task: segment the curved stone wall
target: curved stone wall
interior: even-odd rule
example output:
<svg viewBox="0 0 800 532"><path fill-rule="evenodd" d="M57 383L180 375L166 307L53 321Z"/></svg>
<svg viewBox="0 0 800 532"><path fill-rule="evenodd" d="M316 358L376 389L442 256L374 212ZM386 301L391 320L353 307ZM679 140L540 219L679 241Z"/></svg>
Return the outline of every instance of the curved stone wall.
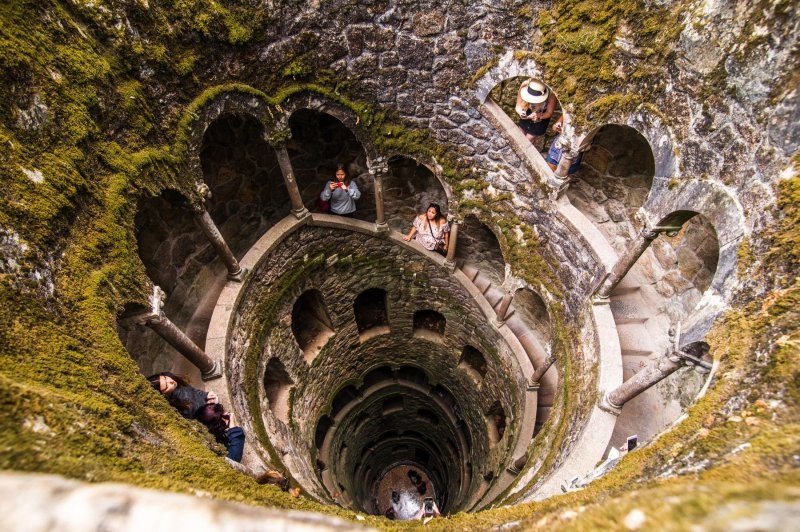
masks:
<svg viewBox="0 0 800 532"><path fill-rule="evenodd" d="M402 375L402 367L417 367L426 377L422 395L440 392L456 400L449 413L440 411L443 441L455 439L457 432L467 431L468 446L458 443L458 460L437 468L457 509L479 488L481 475L500 476L519 437L531 438L518 433L525 414L525 375L520 364L530 367L530 362L512 350L490 324L469 293L449 275L448 271L381 237L333 228L305 226L283 237L254 267L238 299L230 336L227 366L233 402L244 407L256 426L262 422L273 447L281 448L294 475L308 480L316 477L320 459L338 479L324 484L348 486L350 494L355 490L350 476L365 445L379 436L373 427L347 444L353 457L337 464L342 438L351 438L348 428L363 410L358 407L342 420L333 415L338 434L320 457L324 435L317 441L319 419L333 414L334 397L345 386L368 387L362 380L373 368L388 364ZM311 289L320 291L335 331L310 364L298 344L289 317L299 296ZM290 395L289 426L275 418L265 401L263 369L273 357L280 360L294 384ZM358 332L352 307L358 295L368 288L381 288L387 293L388 327L373 335ZM479 385L482 393L474 395L475 378L458 365L465 345L476 346L486 360L486 369ZM446 320L444 334L413 327L415 311L435 310ZM486 418L497 401L505 414L502 438L490 442ZM462 488L462 471L468 463L481 466L470 474L474 484ZM417 423L415 413L422 403L402 422L399 437ZM317 492L318 496L333 498L335 488Z"/></svg>

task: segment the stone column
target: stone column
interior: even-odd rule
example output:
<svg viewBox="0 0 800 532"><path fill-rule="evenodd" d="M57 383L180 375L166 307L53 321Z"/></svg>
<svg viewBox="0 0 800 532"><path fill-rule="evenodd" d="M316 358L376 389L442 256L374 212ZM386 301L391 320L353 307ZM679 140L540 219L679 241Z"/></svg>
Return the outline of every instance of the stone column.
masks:
<svg viewBox="0 0 800 532"><path fill-rule="evenodd" d="M387 175L389 170L388 166L388 162L384 157L379 157L369 163L369 170L374 182L374 187L376 207L376 230L379 232L388 232L388 225L385 216L385 210L383 190L383 178Z"/></svg>
<svg viewBox="0 0 800 532"><path fill-rule="evenodd" d="M509 308L514 297L514 291L508 291L503 297L496 310L494 320L494 325L498 327L502 326L506 320Z"/></svg>
<svg viewBox="0 0 800 532"><path fill-rule="evenodd" d="M616 388L604 394L600 407L604 410L618 415L626 403L673 373L688 363L694 365L699 372L707 372L712 367L709 363L682 350L677 350L650 361L647 366Z"/></svg>
<svg viewBox="0 0 800 532"><path fill-rule="evenodd" d="M292 206L291 211L296 218L301 219L310 214L304 205L302 199L299 189L294 176L290 158L286 149L285 140L284 142L273 146L276 153L280 169L282 173Z"/></svg>
<svg viewBox="0 0 800 532"><path fill-rule="evenodd" d="M193 364L200 369L203 381L222 377L221 368L218 362L212 359L172 322L168 319L162 310L165 294L158 286L154 286L150 300L151 306L150 313L144 317L143 323L150 328Z"/></svg>
<svg viewBox="0 0 800 532"><path fill-rule="evenodd" d="M555 357L551 352L546 358L540 366L536 368L534 372L531 377L531 382L536 384L538 388L539 382L543 376L549 369L555 361Z"/></svg>
<svg viewBox="0 0 800 532"><path fill-rule="evenodd" d="M570 152L564 151L556 169L555 172L556 177L566 180L569 174L569 169L573 162L576 156Z"/></svg>
<svg viewBox="0 0 800 532"><path fill-rule="evenodd" d="M450 232L448 249L444 264L447 267L451 269L451 271L455 269L455 259L457 242L457 238L459 223L454 220L451 223L451 228Z"/></svg>
<svg viewBox="0 0 800 532"><path fill-rule="evenodd" d="M641 231L636 240L630 245L605 277L602 283L596 292L596 296L599 300L604 301L608 299L611 293L653 241L660 234L661 229L652 229L645 227Z"/></svg>
<svg viewBox="0 0 800 532"><path fill-rule="evenodd" d="M201 199L192 204L192 209L195 219L213 247L224 263L228 271L228 279L239 282L241 282L244 276L244 272L204 205L204 199L211 196L208 187L203 183L197 184L197 189L203 199Z"/></svg>

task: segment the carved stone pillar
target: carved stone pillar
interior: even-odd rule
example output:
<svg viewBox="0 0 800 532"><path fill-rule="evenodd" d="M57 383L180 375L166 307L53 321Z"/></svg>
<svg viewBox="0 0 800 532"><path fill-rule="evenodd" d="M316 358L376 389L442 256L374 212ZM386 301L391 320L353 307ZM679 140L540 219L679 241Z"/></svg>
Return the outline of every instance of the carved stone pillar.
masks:
<svg viewBox="0 0 800 532"><path fill-rule="evenodd" d="M211 196L207 186L203 183L196 186L203 199L199 200L192 204L192 210L196 220L201 229L224 263L228 271L228 278L234 281L241 282L245 273L227 244L224 238L205 207L204 203L204 199Z"/></svg>
<svg viewBox="0 0 800 532"><path fill-rule="evenodd" d="M667 377L685 365L690 364L694 366L697 371L704 372L710 370L711 366L708 362L683 350L677 350L652 360L640 371L619 386L604 395L600 405L602 409L618 415L625 403L629 401Z"/></svg>
<svg viewBox="0 0 800 532"><path fill-rule="evenodd" d="M291 212L296 218L301 219L309 215L309 212L304 205L302 199L298 186L295 179L289 155L286 149L285 142L274 146L277 157L278 163L284 179L285 185L289 194L292 207Z"/></svg>
<svg viewBox="0 0 800 532"><path fill-rule="evenodd" d="M453 220L450 225L451 225L448 248L447 253L444 265L452 270L456 269L455 268L455 259L457 243L457 239L459 223L457 221Z"/></svg>
<svg viewBox="0 0 800 532"><path fill-rule="evenodd" d="M503 297L495 311L494 324L495 326L499 327L503 325L507 317L508 311L514 297L514 291L508 291Z"/></svg>
<svg viewBox="0 0 800 532"><path fill-rule="evenodd" d="M162 310L165 294L158 286L153 286L153 293L150 298L151 307L150 312L142 320L143 324L149 327L200 370L203 381L214 379L222 376L221 368L218 362L212 359L172 322L168 319Z"/></svg>
<svg viewBox="0 0 800 532"><path fill-rule="evenodd" d="M596 296L599 300L604 301L608 299L611 293L653 241L660 233L663 229L652 229L645 227L641 231L637 238L626 250L606 276L596 292Z"/></svg>
<svg viewBox="0 0 800 532"><path fill-rule="evenodd" d="M384 157L379 157L369 163L369 172L373 178L375 195L376 209L376 230L379 232L388 232L388 225L386 221L383 188L383 178L387 175L389 170L388 166L388 162Z"/></svg>
<svg viewBox="0 0 800 532"><path fill-rule="evenodd" d="M555 171L556 176L561 179L567 179L569 174L569 169L574 161L576 156L570 152L564 151L562 154L561 158Z"/></svg>
<svg viewBox="0 0 800 532"><path fill-rule="evenodd" d="M546 358L540 366L536 368L531 378L531 382L538 384L543 376L549 369L555 361L555 357L551 352Z"/></svg>

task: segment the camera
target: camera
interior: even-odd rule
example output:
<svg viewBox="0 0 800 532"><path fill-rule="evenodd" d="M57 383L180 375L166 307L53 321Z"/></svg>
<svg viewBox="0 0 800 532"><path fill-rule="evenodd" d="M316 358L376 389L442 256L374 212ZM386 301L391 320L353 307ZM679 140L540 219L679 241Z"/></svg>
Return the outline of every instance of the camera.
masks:
<svg viewBox="0 0 800 532"><path fill-rule="evenodd" d="M433 515L433 506L434 502L432 497L426 497L424 500L424 512L425 516L429 516Z"/></svg>

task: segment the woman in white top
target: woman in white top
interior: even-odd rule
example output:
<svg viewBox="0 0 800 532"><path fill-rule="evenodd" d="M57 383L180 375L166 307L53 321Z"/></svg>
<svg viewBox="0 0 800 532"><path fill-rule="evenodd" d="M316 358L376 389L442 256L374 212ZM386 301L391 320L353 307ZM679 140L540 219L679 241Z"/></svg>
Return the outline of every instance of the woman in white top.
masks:
<svg viewBox="0 0 800 532"><path fill-rule="evenodd" d="M412 227L408 235L404 237L404 240L409 241L413 238L422 245L425 249L446 255L449 245L449 237L450 227L438 204L431 203L428 207L425 213L415 217Z"/></svg>
<svg viewBox="0 0 800 532"><path fill-rule="evenodd" d="M521 84L517 97L515 109L519 116L518 124L529 140L533 142L537 136L544 135L556 106L556 97L543 83L531 78Z"/></svg>

